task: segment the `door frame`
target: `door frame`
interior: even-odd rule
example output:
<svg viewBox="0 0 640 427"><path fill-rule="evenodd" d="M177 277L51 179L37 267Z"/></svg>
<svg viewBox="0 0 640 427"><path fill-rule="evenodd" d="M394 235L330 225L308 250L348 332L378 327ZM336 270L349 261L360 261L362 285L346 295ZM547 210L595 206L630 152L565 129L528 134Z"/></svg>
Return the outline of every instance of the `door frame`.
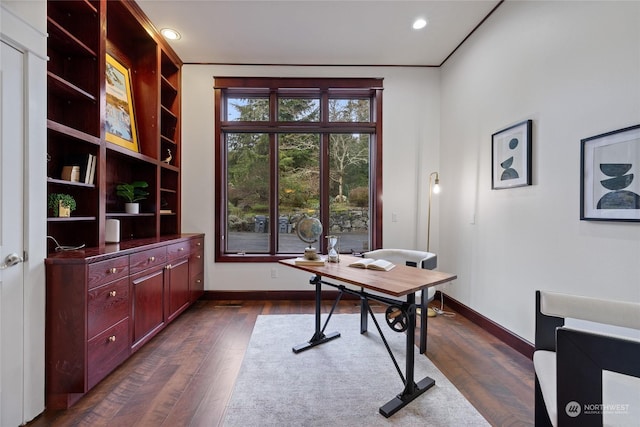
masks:
<svg viewBox="0 0 640 427"><path fill-rule="evenodd" d="M46 154L47 150L46 99L47 82L46 77L47 62L46 1L40 0L33 2L5 2L0 0L0 40L23 53L24 57L25 106L24 113L24 175L18 179L17 188L22 184L24 199L24 227L23 234L24 248L27 255L23 268L24 276L24 319L23 362L23 424L31 420L43 411L45 390L44 382L45 324L45 271L44 260L46 256Z"/></svg>

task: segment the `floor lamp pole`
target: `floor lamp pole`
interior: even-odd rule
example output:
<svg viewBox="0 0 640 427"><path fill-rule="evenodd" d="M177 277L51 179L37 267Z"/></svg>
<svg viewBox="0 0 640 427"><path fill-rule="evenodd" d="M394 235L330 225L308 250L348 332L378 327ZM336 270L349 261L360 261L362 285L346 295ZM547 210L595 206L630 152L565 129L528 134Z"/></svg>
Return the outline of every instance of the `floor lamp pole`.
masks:
<svg viewBox="0 0 640 427"><path fill-rule="evenodd" d="M431 216L432 194L435 193L439 193L439 176L438 172L432 172L429 176L429 187L428 212L427 235L427 252L430 252L430 230ZM435 176L434 186L432 188L432 177Z"/></svg>
<svg viewBox="0 0 640 427"><path fill-rule="evenodd" d="M436 170L436 172L432 172L429 176L429 201L428 212L427 235L427 252L430 252L430 231L431 215L432 195L440 193L439 180L439 174ZM447 313L443 311L444 303L444 294L441 292L440 308L428 309L428 316L433 317L437 314L441 314L452 315L451 313ZM432 185L432 179L435 175L435 178Z"/></svg>

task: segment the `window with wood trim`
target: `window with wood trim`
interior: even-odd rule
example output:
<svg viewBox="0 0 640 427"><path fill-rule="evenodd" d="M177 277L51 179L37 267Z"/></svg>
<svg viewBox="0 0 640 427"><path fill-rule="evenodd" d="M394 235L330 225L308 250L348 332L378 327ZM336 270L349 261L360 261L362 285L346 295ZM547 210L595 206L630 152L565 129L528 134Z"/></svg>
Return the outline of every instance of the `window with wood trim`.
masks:
<svg viewBox="0 0 640 427"><path fill-rule="evenodd" d="M323 234L314 245L322 254L327 250L326 235L339 236L339 248L342 253L362 252L382 246L382 79L364 78L261 78L215 77L216 209L216 261L269 261L301 255L308 244L297 238L296 225L304 216L318 218L323 226Z"/></svg>

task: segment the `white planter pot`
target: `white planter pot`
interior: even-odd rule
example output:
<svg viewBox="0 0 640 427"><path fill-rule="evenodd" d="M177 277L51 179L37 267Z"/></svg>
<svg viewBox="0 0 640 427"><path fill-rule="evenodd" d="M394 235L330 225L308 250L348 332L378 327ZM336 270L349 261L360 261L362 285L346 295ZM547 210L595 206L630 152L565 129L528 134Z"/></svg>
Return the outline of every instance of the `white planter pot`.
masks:
<svg viewBox="0 0 640 427"><path fill-rule="evenodd" d="M139 203L125 203L125 209L126 213L131 214L138 214L139 212Z"/></svg>

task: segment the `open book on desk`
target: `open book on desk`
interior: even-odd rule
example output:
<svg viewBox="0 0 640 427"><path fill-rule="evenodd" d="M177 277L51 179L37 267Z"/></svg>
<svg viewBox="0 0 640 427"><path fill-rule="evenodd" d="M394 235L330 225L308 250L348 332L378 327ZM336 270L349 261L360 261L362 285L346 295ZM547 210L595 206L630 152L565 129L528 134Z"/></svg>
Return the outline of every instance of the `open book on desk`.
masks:
<svg viewBox="0 0 640 427"><path fill-rule="evenodd" d="M349 264L349 267L368 269L383 271L388 271L394 268L395 264L383 259L363 258L364 259Z"/></svg>

